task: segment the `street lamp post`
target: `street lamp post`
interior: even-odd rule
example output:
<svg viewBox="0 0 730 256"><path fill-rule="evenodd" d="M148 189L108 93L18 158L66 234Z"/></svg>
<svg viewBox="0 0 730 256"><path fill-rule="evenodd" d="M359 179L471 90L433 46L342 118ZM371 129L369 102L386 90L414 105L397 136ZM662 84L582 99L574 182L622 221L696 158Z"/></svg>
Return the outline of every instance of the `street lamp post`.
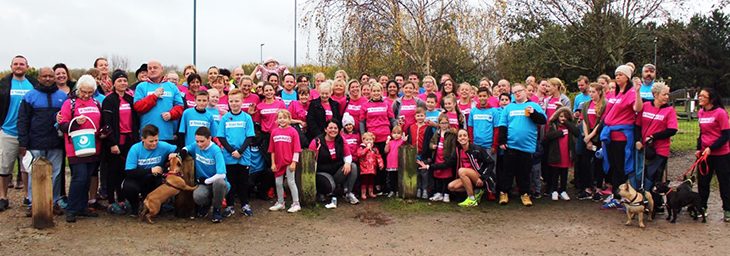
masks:
<svg viewBox="0 0 730 256"><path fill-rule="evenodd" d="M294 75L296 78L297 74L297 60L296 56L297 50L296 44L297 42L296 37L297 39L297 0L294 0Z"/></svg>
<svg viewBox="0 0 730 256"><path fill-rule="evenodd" d="M655 37L654 40L654 62L653 62L655 66L658 65L657 62L657 37Z"/></svg>
<svg viewBox="0 0 730 256"><path fill-rule="evenodd" d="M263 46L266 44L262 43L260 45L260 63L263 63L263 56L262 52Z"/></svg>
<svg viewBox="0 0 730 256"><path fill-rule="evenodd" d="M194 10L193 17L193 65L196 65L196 12L197 14L196 6L197 8L196 0L193 0L193 12Z"/></svg>

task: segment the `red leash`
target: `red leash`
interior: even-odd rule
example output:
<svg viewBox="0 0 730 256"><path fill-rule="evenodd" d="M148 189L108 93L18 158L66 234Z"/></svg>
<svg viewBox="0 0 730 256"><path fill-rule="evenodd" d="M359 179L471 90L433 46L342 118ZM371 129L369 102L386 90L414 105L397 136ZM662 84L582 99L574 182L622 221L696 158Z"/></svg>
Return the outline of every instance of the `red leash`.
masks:
<svg viewBox="0 0 730 256"><path fill-rule="evenodd" d="M702 155L701 157L697 159L695 163L689 168L689 170L684 173L683 178L686 179L688 174L692 173L690 174L694 175L694 172L695 168L699 169L699 174L704 176L709 174L709 168L707 163L707 159L709 155ZM704 163L704 167L703 169L703 165Z"/></svg>

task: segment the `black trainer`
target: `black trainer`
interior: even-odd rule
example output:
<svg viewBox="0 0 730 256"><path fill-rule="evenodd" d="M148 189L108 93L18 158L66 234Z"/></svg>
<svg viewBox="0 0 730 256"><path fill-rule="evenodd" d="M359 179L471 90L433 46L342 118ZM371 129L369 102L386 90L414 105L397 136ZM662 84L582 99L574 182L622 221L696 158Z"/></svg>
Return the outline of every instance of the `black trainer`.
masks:
<svg viewBox="0 0 730 256"><path fill-rule="evenodd" d="M76 221L76 215L74 214L67 214L66 217L66 222L69 223L75 223Z"/></svg>
<svg viewBox="0 0 730 256"><path fill-rule="evenodd" d="M4 211L5 210L10 208L8 199L0 199L0 212Z"/></svg>
<svg viewBox="0 0 730 256"><path fill-rule="evenodd" d="M83 209L75 214L78 216L91 217L97 217L99 216L98 213L93 212L87 209Z"/></svg>

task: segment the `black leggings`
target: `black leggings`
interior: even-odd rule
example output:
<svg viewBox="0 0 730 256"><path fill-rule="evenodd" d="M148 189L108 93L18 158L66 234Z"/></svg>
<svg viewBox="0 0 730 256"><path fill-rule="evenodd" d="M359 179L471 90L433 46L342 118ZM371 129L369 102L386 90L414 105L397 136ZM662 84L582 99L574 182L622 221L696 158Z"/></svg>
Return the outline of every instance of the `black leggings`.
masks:
<svg viewBox="0 0 730 256"><path fill-rule="evenodd" d="M149 175L139 179L126 178L123 182L122 187L122 192L130 204L133 215L138 212L140 200L144 200L148 194L158 187L161 183L161 176L153 176Z"/></svg>
<svg viewBox="0 0 730 256"><path fill-rule="evenodd" d="M226 165L226 176L230 183L231 187L226 197L226 201L228 206L234 206L236 195L240 200L242 206L249 203L249 192L248 188L249 172L249 167L237 164L233 165Z"/></svg>
<svg viewBox="0 0 730 256"><path fill-rule="evenodd" d="M255 187L257 192L257 197L261 199L268 198L268 192L274 185L274 176L270 169L265 167L264 170L259 171L251 174L249 169L249 185L248 183L249 188Z"/></svg>
<svg viewBox="0 0 730 256"><path fill-rule="evenodd" d="M719 190L722 203L722 207L724 211L730 211L730 154L715 156L710 155L707 160L707 169L708 167L707 175L698 174L698 191L702 200L702 206L706 208L710 192L710 184L714 173L716 172L719 183Z"/></svg>
<svg viewBox="0 0 730 256"><path fill-rule="evenodd" d="M550 180L552 191L562 192L566 192L567 174L568 168L562 168L549 166L551 175L551 180ZM558 185L558 178L560 182L559 187Z"/></svg>
<svg viewBox="0 0 730 256"><path fill-rule="evenodd" d="M580 163L581 166L580 171L583 175L580 175L579 184L579 189L591 189L595 190L596 187L601 188L603 184L605 175L603 171L602 160L595 158L595 151L585 150L581 156Z"/></svg>
<svg viewBox="0 0 730 256"><path fill-rule="evenodd" d="M610 165L608 173L611 179L613 194L615 199L620 199L621 197L618 193L619 186L627 181L627 176L625 173L625 166L624 159L626 154L625 149L627 142L625 141L613 141L608 147L608 158Z"/></svg>
<svg viewBox="0 0 730 256"><path fill-rule="evenodd" d="M388 187L391 192L398 192L398 171L387 171L387 181Z"/></svg>
<svg viewBox="0 0 730 256"><path fill-rule="evenodd" d="M118 155L109 153L106 160L107 164L108 172L107 170L106 184L108 200L110 204L114 202L124 202L125 198L124 194L122 193L122 189L121 185L125 177L125 167L126 157L129 151L131 142L126 144L118 146L120 151Z"/></svg>
<svg viewBox="0 0 730 256"><path fill-rule="evenodd" d="M435 192L445 194L443 193L448 193L448 185L451 179L449 178L443 178L445 179L439 178L434 178L435 184Z"/></svg>
<svg viewBox="0 0 730 256"><path fill-rule="evenodd" d="M385 170L385 169L376 172L375 183L376 186L380 186L381 187L381 191L385 192L389 192L387 188L387 176L388 176ZM384 142L376 142L375 141L374 146L378 149L383 161L384 166L387 166L387 157L384 151L386 143Z"/></svg>

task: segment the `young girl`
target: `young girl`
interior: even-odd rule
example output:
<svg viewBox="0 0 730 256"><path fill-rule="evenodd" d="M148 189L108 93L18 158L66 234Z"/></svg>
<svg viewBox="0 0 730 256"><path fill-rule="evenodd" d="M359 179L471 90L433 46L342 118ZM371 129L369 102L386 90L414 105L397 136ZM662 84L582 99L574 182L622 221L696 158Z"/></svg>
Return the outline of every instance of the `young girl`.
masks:
<svg viewBox="0 0 730 256"><path fill-rule="evenodd" d="M457 130L450 125L450 119L447 113L442 113L438 119L438 130L431 140L429 146L432 150L432 157L428 162L432 164L444 163L445 156L451 156L455 147ZM444 168L446 169L434 170L435 189L436 193L429 199L432 201L439 201L450 202L447 186L450 181L453 177L452 168Z"/></svg>
<svg viewBox="0 0 730 256"><path fill-rule="evenodd" d="M374 145L374 141L375 137L373 133L367 132L362 135L363 142L355 155L359 158L361 181L361 197L363 200L367 198L366 193L372 198L377 197L374 193L374 182L376 173L378 168L382 169L384 166L383 160L378 149Z"/></svg>
<svg viewBox="0 0 730 256"><path fill-rule="evenodd" d="M304 134L306 133L307 129L306 117L308 112L310 95L310 89L307 87L299 87L296 94L300 97L298 101L292 101L289 105L288 110L292 116L292 123L295 128L300 132L300 138L303 140L302 143L306 143Z"/></svg>
<svg viewBox="0 0 730 256"><path fill-rule="evenodd" d="M346 88L345 80L337 79L333 82L332 89L332 94L330 98L339 103L339 113L344 113L346 105L347 105L347 96L345 92Z"/></svg>
<svg viewBox="0 0 730 256"><path fill-rule="evenodd" d="M561 107L555 112L548 125L548 131L544 137L548 145L545 151L548 156L548 167L551 168L551 177L550 181L552 190L551 196L553 201L557 201L558 197L569 202L570 198L566 192L567 182L567 174L568 168L572 167L573 163L572 159L575 149L575 138L580 132L574 122L570 109L567 107ZM558 178L560 178L560 185L558 188Z"/></svg>
<svg viewBox="0 0 730 256"><path fill-rule="evenodd" d="M469 83L463 82L459 87L459 97L460 97L457 101L457 106L460 111L464 116L464 120L469 120L469 115L472 108L476 106L476 102L472 99L472 88ZM460 126L460 128L465 128Z"/></svg>
<svg viewBox="0 0 730 256"><path fill-rule="evenodd" d="M277 196L277 203L268 209L271 211L277 211L285 209L284 200L284 195L283 180L285 173L293 201L291 206L287 211L291 213L297 212L301 209L298 196L298 189L295 180L295 171L301 149L299 134L294 128L290 126L291 120L291 114L285 109L281 109L276 114L278 126L271 133L268 152L271 154L272 162L271 168L275 173L275 180Z"/></svg>
<svg viewBox="0 0 730 256"><path fill-rule="evenodd" d="M360 83L356 80L351 80L348 84L348 89L349 95L344 113L349 113L354 120L355 130L359 132L359 128L360 112L361 106L367 102L368 98L361 96L361 92Z"/></svg>
<svg viewBox="0 0 730 256"><path fill-rule="evenodd" d="M587 146L586 152L582 156L581 163L584 175L580 175L585 178L584 183L584 192L588 193L592 192L592 200L598 202L602 201L602 195L603 191L611 192L610 188L603 189L604 180L606 175L603 170L602 161L595 157L595 151L599 149L601 145L598 134L598 129L594 129L598 126L598 120L600 120L603 114L606 102L602 85L598 83L591 83L588 90L591 100L583 103L581 109L588 109L582 113L583 116L581 124L586 135L583 139Z"/></svg>
<svg viewBox="0 0 730 256"><path fill-rule="evenodd" d="M459 108L457 108L457 104L456 99L452 96L447 96L442 99L443 101L445 112L449 118L449 122L452 127L456 129L461 129L464 125L464 118Z"/></svg>
<svg viewBox="0 0 730 256"><path fill-rule="evenodd" d="M271 73L276 74L280 76L284 74L289 72L286 66L280 65L279 62L272 58L268 58L263 64L257 65L251 74L251 77L256 77L260 80L264 80L268 78Z"/></svg>
<svg viewBox="0 0 730 256"><path fill-rule="evenodd" d="M346 144L350 148L350 152L357 152L358 147L360 144L360 135L356 132L355 127L355 120L350 114L346 112L343 117L342 123L343 127L341 134ZM357 154L353 154L353 162L357 162L358 158Z"/></svg>
<svg viewBox="0 0 730 256"><path fill-rule="evenodd" d="M385 150L384 150L387 155L387 165L386 169L388 173L387 180L388 185L391 192L387 195L390 197L397 196L398 186L398 148L405 142L402 138L403 132L401 126L395 126L392 131L390 136L387 138Z"/></svg>
<svg viewBox="0 0 730 256"><path fill-rule="evenodd" d="M218 91L219 100L215 102L217 107L223 115L229 111L227 92L228 86L227 87L228 82L224 76L219 75L217 76L213 76L212 80L210 81L212 89L214 89Z"/></svg>

